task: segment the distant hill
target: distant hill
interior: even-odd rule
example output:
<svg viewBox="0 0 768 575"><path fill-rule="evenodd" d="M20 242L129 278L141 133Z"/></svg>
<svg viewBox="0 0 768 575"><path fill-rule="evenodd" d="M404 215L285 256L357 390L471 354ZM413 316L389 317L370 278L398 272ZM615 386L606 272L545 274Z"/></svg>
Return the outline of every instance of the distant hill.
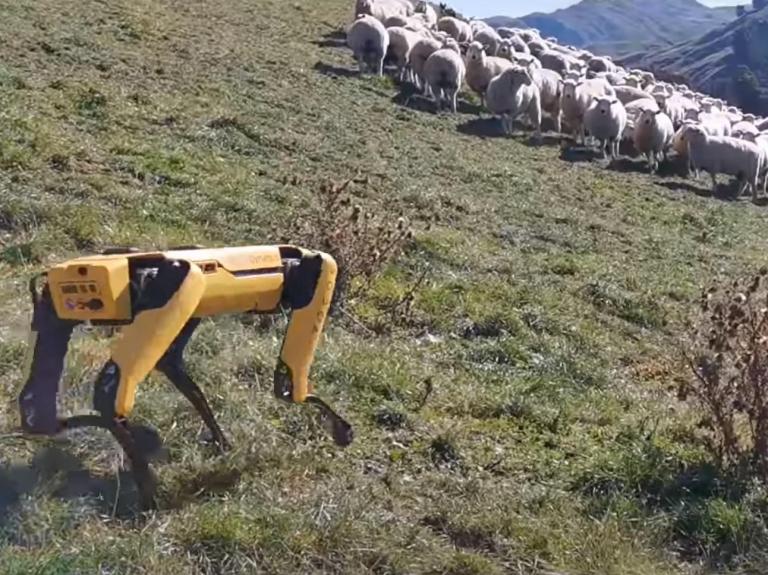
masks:
<svg viewBox="0 0 768 575"><path fill-rule="evenodd" d="M768 113L768 40L768 7L758 11L749 13L725 26L715 29L696 39L683 42L663 50L632 54L623 59L624 64L631 67L639 67L651 70L662 76L685 81L697 89L726 99L745 108L764 114Z"/></svg>
<svg viewBox="0 0 768 575"><path fill-rule="evenodd" d="M535 13L519 18L493 17L486 20L493 26L526 26L538 28L545 37L554 36L562 43L590 49L598 53L616 56L642 50L665 47L696 37L707 31L725 24L737 18L735 8L711 9L694 0L584 0L576 5L547 14Z"/></svg>

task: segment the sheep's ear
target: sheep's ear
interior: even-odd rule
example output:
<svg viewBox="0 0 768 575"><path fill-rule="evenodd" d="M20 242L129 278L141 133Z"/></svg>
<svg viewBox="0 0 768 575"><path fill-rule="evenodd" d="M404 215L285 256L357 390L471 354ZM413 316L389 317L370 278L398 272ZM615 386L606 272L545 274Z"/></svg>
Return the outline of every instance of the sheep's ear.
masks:
<svg viewBox="0 0 768 575"><path fill-rule="evenodd" d="M599 102L599 99L597 97L593 96L592 99L593 102Z"/></svg>
<svg viewBox="0 0 768 575"><path fill-rule="evenodd" d="M663 113L662 110L657 110L656 112L655 110L655 115L659 115L659 114Z"/></svg>

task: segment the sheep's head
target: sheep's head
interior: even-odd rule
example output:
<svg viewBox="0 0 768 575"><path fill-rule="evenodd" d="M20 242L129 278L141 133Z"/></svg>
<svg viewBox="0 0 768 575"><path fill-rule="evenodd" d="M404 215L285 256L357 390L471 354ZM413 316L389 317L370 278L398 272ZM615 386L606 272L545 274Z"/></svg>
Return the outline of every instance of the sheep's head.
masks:
<svg viewBox="0 0 768 575"><path fill-rule="evenodd" d="M533 85L533 80L529 71L527 68L520 66L515 66L508 70L509 78L512 85L516 87L526 85Z"/></svg>
<svg viewBox="0 0 768 575"><path fill-rule="evenodd" d="M369 15L373 13L374 5L374 0L358 0L358 14L367 14Z"/></svg>
<svg viewBox="0 0 768 575"><path fill-rule="evenodd" d="M565 100L571 100L575 99L577 84L575 80L571 79L567 79L562 82L561 91L562 95Z"/></svg>
<svg viewBox="0 0 768 575"><path fill-rule="evenodd" d="M509 39L505 39L500 43L497 54L499 57L511 60L515 57L515 51L512 43Z"/></svg>
<svg viewBox="0 0 768 575"><path fill-rule="evenodd" d="M484 46L480 42L474 41L470 43L467 52L467 57L468 61L485 63L486 55Z"/></svg>
<svg viewBox="0 0 768 575"><path fill-rule="evenodd" d="M415 8L415 12L420 13L426 13L428 5L426 1L424 0L419 0L416 4Z"/></svg>
<svg viewBox="0 0 768 575"><path fill-rule="evenodd" d="M600 115L605 116L610 115L612 107L620 102L617 99L612 97L604 97L600 98L593 98L593 104Z"/></svg>

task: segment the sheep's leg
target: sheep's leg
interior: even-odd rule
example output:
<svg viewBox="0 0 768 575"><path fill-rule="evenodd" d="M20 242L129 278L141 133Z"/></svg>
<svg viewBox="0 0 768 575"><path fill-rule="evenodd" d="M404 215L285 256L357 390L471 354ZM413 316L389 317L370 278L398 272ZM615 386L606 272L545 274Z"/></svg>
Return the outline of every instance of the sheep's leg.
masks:
<svg viewBox="0 0 768 575"><path fill-rule="evenodd" d="M647 154L648 158L648 164L650 171L651 174L654 174L655 170L655 160L656 162L655 152L652 150Z"/></svg>
<svg viewBox="0 0 768 575"><path fill-rule="evenodd" d="M712 181L712 191L713 195L716 194L717 190L717 186L716 175L715 173L710 173L710 174Z"/></svg>
<svg viewBox="0 0 768 575"><path fill-rule="evenodd" d="M384 73L384 57L382 57L379 61L377 74L379 77L383 77Z"/></svg>
<svg viewBox="0 0 768 575"><path fill-rule="evenodd" d="M562 133L562 127L561 116L559 112L555 115L553 115L554 124L555 132L559 134Z"/></svg>
<svg viewBox="0 0 768 575"><path fill-rule="evenodd" d="M365 63L364 58L362 54L358 54L357 56L357 60L359 73L360 75L364 75L365 71Z"/></svg>
<svg viewBox="0 0 768 575"><path fill-rule="evenodd" d="M449 91L448 94L449 99L450 97L451 103L451 109L454 114L457 113L457 103L458 89L457 89Z"/></svg>

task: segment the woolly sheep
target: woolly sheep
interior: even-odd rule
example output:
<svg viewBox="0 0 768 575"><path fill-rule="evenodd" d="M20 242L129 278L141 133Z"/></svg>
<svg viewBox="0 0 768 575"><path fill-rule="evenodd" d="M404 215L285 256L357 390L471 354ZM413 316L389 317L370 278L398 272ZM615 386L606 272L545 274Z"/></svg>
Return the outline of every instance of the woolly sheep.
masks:
<svg viewBox="0 0 768 575"><path fill-rule="evenodd" d="M426 62L431 55L442 48L443 43L433 38L419 38L413 46L410 52L410 66L413 73L415 84L426 93L428 86L424 78L424 70Z"/></svg>
<svg viewBox="0 0 768 575"><path fill-rule="evenodd" d="M359 70L362 75L367 69L375 70L379 76L383 76L383 65L389 44L389 36L383 24L377 19L369 15L360 15L349 29L347 36L347 43L352 50L358 63Z"/></svg>
<svg viewBox="0 0 768 575"><path fill-rule="evenodd" d="M492 113L501 117L504 134L511 134L515 118L526 115L533 125L535 130L535 137L540 140L541 134L541 119L542 115L539 89L527 69L519 66L513 66L494 78L489 85L486 98L487 107Z"/></svg>
<svg viewBox="0 0 768 575"><path fill-rule="evenodd" d="M768 190L768 134L761 134L757 136L750 134L744 136L745 140L755 143L760 148L762 159L761 177L763 178L763 189L764 195Z"/></svg>
<svg viewBox="0 0 768 575"><path fill-rule="evenodd" d="M562 53L552 50L548 50L539 54L538 58L543 68L555 71L561 76L570 71L582 71L585 65L582 61Z"/></svg>
<svg viewBox="0 0 768 575"><path fill-rule="evenodd" d="M416 15L423 14L424 21L430 29L436 28L438 20L437 13L433 6L424 0L420 0L416 5L415 10Z"/></svg>
<svg viewBox="0 0 768 575"><path fill-rule="evenodd" d="M655 113L659 110L658 104L652 98L642 98L628 103L624 106L627 113L627 123L621 139L632 142L634 146L634 133L636 125L639 121L641 116L644 111L649 110Z"/></svg>
<svg viewBox="0 0 768 575"><path fill-rule="evenodd" d="M633 138L635 148L638 152L647 156L649 168L652 174L658 170L660 157L666 158L668 149L672 142L675 132L671 119L662 111L644 110L636 123Z"/></svg>
<svg viewBox="0 0 768 575"><path fill-rule="evenodd" d="M706 133L712 136L732 136L732 129L729 119L721 113L703 113L699 115L699 125L704 129Z"/></svg>
<svg viewBox="0 0 768 575"><path fill-rule="evenodd" d="M753 124L747 121L743 121L737 123L732 126L731 132L731 136L740 138L745 139L744 136L748 135L757 137L760 133L760 130Z"/></svg>
<svg viewBox="0 0 768 575"><path fill-rule="evenodd" d="M449 39L444 46L429 56L424 67L424 78L432 93L438 112L444 99L449 101L452 112L457 113L457 95L464 81L465 67L458 45L453 39Z"/></svg>
<svg viewBox="0 0 768 575"><path fill-rule="evenodd" d="M497 56L501 45L502 39L497 33L496 31L489 27L476 31L473 35L473 40L485 47L486 53L490 56Z"/></svg>
<svg viewBox="0 0 768 575"><path fill-rule="evenodd" d="M483 45L477 41L473 41L469 46L465 59L466 65L466 84L481 97L481 105L485 106L485 95L491 80L513 65L510 61L502 58L487 55Z"/></svg>
<svg viewBox="0 0 768 575"><path fill-rule="evenodd" d="M643 99L652 99L652 96L646 92L640 89L625 85L623 86L614 86L615 95L620 100L623 105L633 101Z"/></svg>
<svg viewBox="0 0 768 575"><path fill-rule="evenodd" d="M724 174L739 177L742 182L738 195L740 195L749 187L752 192L752 198L756 201L758 194L758 179L762 170L763 154L757 144L735 138L728 137L710 136L699 126L691 126L685 132L684 138L687 142L691 164L697 177L700 170L708 172L712 179L713 193L717 188L716 174Z"/></svg>
<svg viewBox="0 0 768 575"><path fill-rule="evenodd" d="M603 97L594 99L593 104L587 111L584 117L584 124L587 131L600 142L600 147L604 158L606 144L610 145L610 154L612 159L618 159L620 140L627 122L627 115L624 106L616 97Z"/></svg>
<svg viewBox="0 0 768 575"><path fill-rule="evenodd" d="M545 113L553 120L555 132L561 132L560 90L562 83L562 77L555 71L544 69L529 68L529 72L534 82L539 90L542 113Z"/></svg>
<svg viewBox="0 0 768 575"><path fill-rule="evenodd" d="M588 62L588 69L594 72L599 72L612 73L617 71L617 66L609 59L605 57L592 57Z"/></svg>
<svg viewBox="0 0 768 575"><path fill-rule="evenodd" d="M463 21L453 17L444 17L439 19L437 24L438 30L446 33L460 44L470 42L473 40L473 36L471 28L469 24Z"/></svg>
<svg viewBox="0 0 768 575"><path fill-rule="evenodd" d="M396 15L387 18L383 23L384 23L385 28L398 27L403 27L408 26L410 22L409 18L401 15Z"/></svg>
<svg viewBox="0 0 768 575"><path fill-rule="evenodd" d="M527 42L527 45L531 54L538 57L543 53L547 51L549 47L547 43L542 40L535 39Z"/></svg>
<svg viewBox="0 0 768 575"><path fill-rule="evenodd" d="M371 15L382 23L386 22L390 18L397 16L407 17L413 14L413 9L411 4L405 0L356 0L356 16L362 14Z"/></svg>
<svg viewBox="0 0 768 575"><path fill-rule="evenodd" d="M603 79L588 79L579 81L569 80L564 80L561 89L561 99L560 106L563 119L569 127L572 133L576 135L577 141L584 142L584 115L592 104L593 99L605 96L614 97L616 91Z"/></svg>
<svg viewBox="0 0 768 575"><path fill-rule="evenodd" d="M419 38L416 33L410 31L402 27L391 27L387 29L389 37L389 53L394 58L395 64L399 72L398 77L401 82L406 80L406 75L412 72L410 65L410 53Z"/></svg>
<svg viewBox="0 0 768 575"><path fill-rule="evenodd" d="M684 103L680 97L667 97L659 93L655 98L660 107L672 120L676 129L680 127L685 120L686 113Z"/></svg>

